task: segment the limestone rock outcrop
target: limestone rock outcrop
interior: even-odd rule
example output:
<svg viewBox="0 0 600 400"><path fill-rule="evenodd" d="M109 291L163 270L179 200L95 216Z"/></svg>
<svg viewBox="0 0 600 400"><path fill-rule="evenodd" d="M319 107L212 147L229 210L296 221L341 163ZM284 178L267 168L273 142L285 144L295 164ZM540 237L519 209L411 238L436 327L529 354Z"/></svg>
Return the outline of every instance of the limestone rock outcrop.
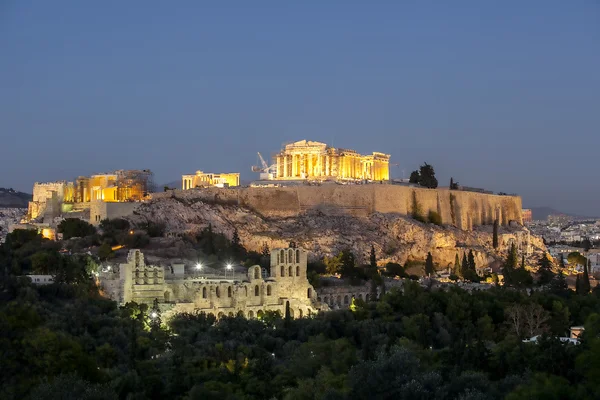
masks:
<svg viewBox="0 0 600 400"><path fill-rule="evenodd" d="M368 262L371 245L375 246L379 263L396 262L403 264L408 260L424 261L428 252L432 253L435 263L442 269L454 263L456 253L462 258L463 253L473 249L478 267L483 267L503 258L512 243L532 262L539 255L546 251L542 239L531 235L527 229L517 224L500 228L498 250L492 247L492 225L476 226L472 231L465 231L452 226L438 226L419 222L409 217L396 214L373 213L366 217L359 217L339 215L326 215L318 211L307 211L292 217L266 217L253 210L230 204L217 204L196 199L174 197L157 198L142 204L132 216L128 217L133 223L141 225L145 222L151 221L165 224L167 234L174 235L197 232L211 224L214 230L231 237L236 228L243 245L249 250L260 251L265 243L271 248L286 247L291 240L310 252L311 258L333 255L346 248L350 248L361 262Z"/></svg>

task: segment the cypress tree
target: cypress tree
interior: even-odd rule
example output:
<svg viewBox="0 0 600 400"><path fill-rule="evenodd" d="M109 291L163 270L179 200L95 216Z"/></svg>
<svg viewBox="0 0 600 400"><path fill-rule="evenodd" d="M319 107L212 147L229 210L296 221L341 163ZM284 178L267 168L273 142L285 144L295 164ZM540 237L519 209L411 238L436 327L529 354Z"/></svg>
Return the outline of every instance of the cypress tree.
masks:
<svg viewBox="0 0 600 400"><path fill-rule="evenodd" d="M289 301L286 301L285 314L284 321L284 325L286 329L289 328L289 327L291 323L291 318L290 305Z"/></svg>
<svg viewBox="0 0 600 400"><path fill-rule="evenodd" d="M454 274L458 276L458 277L462 277L460 260L459 257L458 252L455 256L454 267Z"/></svg>
<svg viewBox="0 0 600 400"><path fill-rule="evenodd" d="M589 277L588 268L588 262L589 261L585 260L584 265L584 270L581 282L581 291L583 294L587 294L590 292L591 288Z"/></svg>
<svg viewBox="0 0 600 400"><path fill-rule="evenodd" d="M468 276L469 266L469 265L466 253L463 253L463 256L461 268L461 273L463 277Z"/></svg>
<svg viewBox="0 0 600 400"><path fill-rule="evenodd" d="M432 253L428 252L425 265L425 273L428 277L429 276L433 275L435 270L434 269L433 259L431 254Z"/></svg>
<svg viewBox="0 0 600 400"><path fill-rule="evenodd" d="M498 219L496 219L494 220L493 231L493 248L496 249L498 248Z"/></svg>
<svg viewBox="0 0 600 400"><path fill-rule="evenodd" d="M521 260L521 269L525 269L525 257L523 253Z"/></svg>
<svg viewBox="0 0 600 400"><path fill-rule="evenodd" d="M470 249L468 256L468 262L469 270L473 272L476 272L476 265L473 252Z"/></svg>
<svg viewBox="0 0 600 400"><path fill-rule="evenodd" d="M375 251L373 243L371 246L370 257L370 266L373 270L377 270L377 261Z"/></svg>
<svg viewBox="0 0 600 400"><path fill-rule="evenodd" d="M454 184L453 177L451 177L450 180L450 184L449 189L452 190L454 189Z"/></svg>
<svg viewBox="0 0 600 400"><path fill-rule="evenodd" d="M576 279L575 287L576 289L576 293L578 294L582 294L582 287L581 283L580 274L577 274Z"/></svg>

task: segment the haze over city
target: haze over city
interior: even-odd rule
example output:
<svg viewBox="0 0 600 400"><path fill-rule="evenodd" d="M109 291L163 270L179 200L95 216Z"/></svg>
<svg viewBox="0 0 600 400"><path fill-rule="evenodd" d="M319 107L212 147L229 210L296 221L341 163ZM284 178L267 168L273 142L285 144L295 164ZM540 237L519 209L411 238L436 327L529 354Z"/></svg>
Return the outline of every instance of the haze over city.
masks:
<svg viewBox="0 0 600 400"><path fill-rule="evenodd" d="M150 168L158 184L173 181L196 170L241 172L243 181L258 178L250 171L259 150L265 156L280 150L283 142L310 139L363 152L380 151L392 154L390 172L393 177L406 177L424 161L434 165L441 185L447 185L451 176L462 184L522 195L524 206L546 206L581 215L599 215L596 152L600 144L600 52L600 6L596 1L463 2L382 2L332 1L325 4L264 1L210 4L202 2L105 2L94 4L70 1L34 2L9 0L0 3L0 44L4 62L0 63L0 126L2 148L0 186L30 192L34 181L50 181L123 168Z"/></svg>

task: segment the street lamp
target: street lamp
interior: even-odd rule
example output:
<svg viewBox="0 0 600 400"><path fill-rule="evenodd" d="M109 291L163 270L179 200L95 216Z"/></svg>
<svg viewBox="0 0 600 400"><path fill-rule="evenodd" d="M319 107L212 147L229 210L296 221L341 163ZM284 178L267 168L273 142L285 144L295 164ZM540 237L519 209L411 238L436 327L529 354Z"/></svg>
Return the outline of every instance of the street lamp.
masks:
<svg viewBox="0 0 600 400"><path fill-rule="evenodd" d="M152 312L151 314L151 318L153 319L157 317L157 313L156 312Z"/></svg>
<svg viewBox="0 0 600 400"><path fill-rule="evenodd" d="M225 277L227 277L227 271L233 270L231 269L233 268L232 263L231 265L230 263L226 265L226 268ZM233 278L233 274L232 272L232 276Z"/></svg>
<svg viewBox="0 0 600 400"><path fill-rule="evenodd" d="M197 270L201 270L203 266L201 263L197 263L195 266L196 271Z"/></svg>

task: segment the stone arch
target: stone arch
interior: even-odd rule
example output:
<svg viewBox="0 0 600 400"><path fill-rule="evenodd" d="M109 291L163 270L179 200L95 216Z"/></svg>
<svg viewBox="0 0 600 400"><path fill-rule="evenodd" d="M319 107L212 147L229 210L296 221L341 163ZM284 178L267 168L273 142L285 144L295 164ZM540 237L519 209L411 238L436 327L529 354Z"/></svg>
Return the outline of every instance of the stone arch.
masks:
<svg viewBox="0 0 600 400"><path fill-rule="evenodd" d="M255 285L254 291L254 295L257 296L259 296L260 292L259 286L257 285Z"/></svg>
<svg viewBox="0 0 600 400"><path fill-rule="evenodd" d="M215 290L216 297L219 298L220 298L220 289L218 285Z"/></svg>
<svg viewBox="0 0 600 400"><path fill-rule="evenodd" d="M228 315L228 317L233 317L234 316L233 312L229 312Z"/></svg>
<svg viewBox="0 0 600 400"><path fill-rule="evenodd" d="M283 265L280 268L280 276L283 277L285 276L285 269Z"/></svg>
<svg viewBox="0 0 600 400"><path fill-rule="evenodd" d="M371 295L367 294L365 296L365 301L369 301L370 300L370 296Z"/></svg>
<svg viewBox="0 0 600 400"><path fill-rule="evenodd" d="M251 309L249 312L248 310L248 317L249 319L254 318L254 313Z"/></svg>
<svg viewBox="0 0 600 400"><path fill-rule="evenodd" d="M207 297L207 288L205 287L203 287L202 292L202 298L206 299Z"/></svg>
<svg viewBox="0 0 600 400"><path fill-rule="evenodd" d="M342 299L341 295L338 295L337 298L337 302L335 302L339 305L341 305L342 301Z"/></svg>
<svg viewBox="0 0 600 400"><path fill-rule="evenodd" d="M281 263L280 259L280 255L278 251L276 255L277 259L277 264L280 264Z"/></svg>
<svg viewBox="0 0 600 400"><path fill-rule="evenodd" d="M344 298L344 305L348 305L349 303L349 299L348 295L345 295Z"/></svg>
<svg viewBox="0 0 600 400"><path fill-rule="evenodd" d="M362 293L359 293L358 295L358 299L362 300L363 298Z"/></svg>
<svg viewBox="0 0 600 400"><path fill-rule="evenodd" d="M292 249L289 249L288 254L288 261L289 263L293 263L294 261L293 262L293 257L294 253Z"/></svg>
<svg viewBox="0 0 600 400"><path fill-rule="evenodd" d="M284 249L280 250L280 263L284 263L285 262L284 259L285 259L284 254L284 250L282 250Z"/></svg>
<svg viewBox="0 0 600 400"><path fill-rule="evenodd" d="M293 271L291 265L288 270L288 276L292 277L293 275Z"/></svg>
<svg viewBox="0 0 600 400"><path fill-rule="evenodd" d="M298 266L296 266L296 276L300 276L300 267Z"/></svg>
<svg viewBox="0 0 600 400"><path fill-rule="evenodd" d="M271 296L272 292L271 286L269 285L267 285L267 296Z"/></svg>
<svg viewBox="0 0 600 400"><path fill-rule="evenodd" d="M169 291L165 291L164 294L164 302L166 302L166 303L170 302L170 293Z"/></svg>
<svg viewBox="0 0 600 400"><path fill-rule="evenodd" d="M224 317L224 313L223 312L219 312L217 316L218 319L222 319Z"/></svg>
<svg viewBox="0 0 600 400"><path fill-rule="evenodd" d="M303 313L302 309L299 309L299 315L298 313L299 318L302 318L303 317Z"/></svg>
<svg viewBox="0 0 600 400"><path fill-rule="evenodd" d="M261 278L260 267L255 267L254 274L254 279L259 279Z"/></svg>
<svg viewBox="0 0 600 400"><path fill-rule="evenodd" d="M228 297L232 297L232 288L230 285L228 288Z"/></svg>
<svg viewBox="0 0 600 400"><path fill-rule="evenodd" d="M307 298L310 298L308 299L312 298L312 288L308 288L307 291Z"/></svg>
<svg viewBox="0 0 600 400"><path fill-rule="evenodd" d="M237 317L244 317L244 312L241 310L239 310L236 314Z"/></svg>
<svg viewBox="0 0 600 400"><path fill-rule="evenodd" d="M257 318L260 319L262 319L264 315L263 310L258 310L257 314Z"/></svg>
<svg viewBox="0 0 600 400"><path fill-rule="evenodd" d="M300 251L298 248L296 251L296 261L294 262L299 263L300 261Z"/></svg>

